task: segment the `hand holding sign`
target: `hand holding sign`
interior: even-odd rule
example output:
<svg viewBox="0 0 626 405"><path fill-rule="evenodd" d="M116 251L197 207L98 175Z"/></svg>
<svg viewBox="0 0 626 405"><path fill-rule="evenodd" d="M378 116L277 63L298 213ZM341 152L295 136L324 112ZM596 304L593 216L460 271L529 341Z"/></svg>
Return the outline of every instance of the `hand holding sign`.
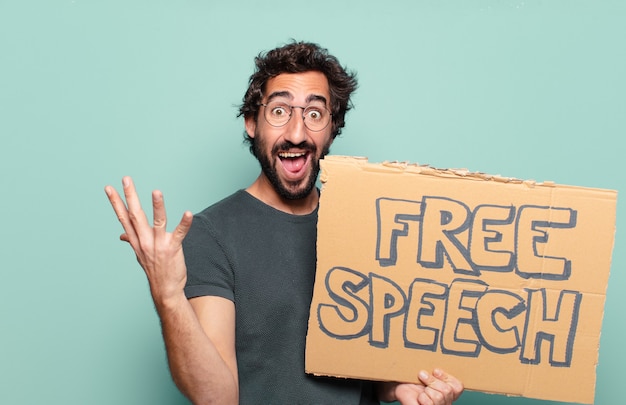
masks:
<svg viewBox="0 0 626 405"><path fill-rule="evenodd" d="M464 389L463 384L456 378L440 369L435 369L431 375L423 370L417 375L423 384L401 383L382 383L379 388L379 399L387 402L398 401L403 405L450 405L459 398Z"/></svg>

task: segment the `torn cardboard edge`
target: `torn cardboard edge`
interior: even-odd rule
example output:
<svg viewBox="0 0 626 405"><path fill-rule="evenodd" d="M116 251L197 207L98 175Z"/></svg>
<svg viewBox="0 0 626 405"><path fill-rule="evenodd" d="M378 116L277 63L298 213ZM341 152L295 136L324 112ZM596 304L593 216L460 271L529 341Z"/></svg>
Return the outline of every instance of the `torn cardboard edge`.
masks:
<svg viewBox="0 0 626 405"><path fill-rule="evenodd" d="M615 231L616 191L502 177L461 169L438 169L425 165L397 162L369 163L366 158L330 156L321 161L323 186L318 221L318 265L307 339L306 371L312 374L374 380L415 382L418 370L439 367L461 378L467 389L505 395L583 403L593 403L600 333Z"/></svg>
<svg viewBox="0 0 626 405"><path fill-rule="evenodd" d="M369 162L368 158L338 155L328 155L321 161L330 161L337 164L341 164L354 165L361 168L366 171L380 172L384 173L415 174L434 176L445 178L453 178L482 181L491 181L499 183L519 184L523 184L529 187L555 187L557 184L553 181L545 180L541 182L531 179L522 179L477 171L472 171L466 168L438 168L428 164L424 164L401 161L386 161L378 163ZM611 193L616 193L615 190L577 186L562 184L558 184L559 187L591 189L601 191L607 191ZM327 177L322 169L320 176L320 182L326 183Z"/></svg>

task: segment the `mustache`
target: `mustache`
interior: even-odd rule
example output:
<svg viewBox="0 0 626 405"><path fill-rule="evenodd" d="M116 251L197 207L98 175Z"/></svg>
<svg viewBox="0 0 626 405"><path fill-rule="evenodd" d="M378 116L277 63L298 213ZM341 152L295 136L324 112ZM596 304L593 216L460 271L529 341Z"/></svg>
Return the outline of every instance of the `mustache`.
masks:
<svg viewBox="0 0 626 405"><path fill-rule="evenodd" d="M315 145L305 141L301 143L296 145L289 141L286 141L281 143L274 146L271 153L275 154L280 152L287 151L294 148L311 152L316 152L317 148Z"/></svg>

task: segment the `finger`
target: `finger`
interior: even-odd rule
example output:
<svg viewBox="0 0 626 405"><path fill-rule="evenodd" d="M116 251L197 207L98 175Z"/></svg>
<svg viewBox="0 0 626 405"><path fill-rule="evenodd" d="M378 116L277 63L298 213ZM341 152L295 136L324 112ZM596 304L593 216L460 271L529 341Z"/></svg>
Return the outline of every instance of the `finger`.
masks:
<svg viewBox="0 0 626 405"><path fill-rule="evenodd" d="M434 376L435 377L440 380L445 382L452 387L452 389L454 396L454 400L458 399L458 397L463 393L464 389L463 383L458 379L452 375L440 369L436 369L432 371Z"/></svg>
<svg viewBox="0 0 626 405"><path fill-rule="evenodd" d="M129 218L135 228L139 238L143 238L145 233L147 233L150 227L146 216L141 206L132 178L125 176L122 180L124 193L128 207Z"/></svg>
<svg viewBox="0 0 626 405"><path fill-rule="evenodd" d="M424 391L419 394L417 398L417 403L420 405L435 405L435 403L433 400L426 391L425 389Z"/></svg>
<svg viewBox="0 0 626 405"><path fill-rule="evenodd" d="M157 190L152 192L153 214L153 222L155 238L158 237L162 237L166 232L166 227L167 221L166 212L164 204L163 196L161 192Z"/></svg>
<svg viewBox="0 0 626 405"><path fill-rule="evenodd" d="M439 379L433 375L424 371L420 371L419 375L419 379L426 385L425 391L428 396L433 399L435 403L450 403L454 397L451 386L444 381Z"/></svg>
<svg viewBox="0 0 626 405"><path fill-rule="evenodd" d="M178 244L182 244L183 239L185 238L191 226L193 218L193 214L189 211L185 211L181 220L173 232L173 242Z"/></svg>
<svg viewBox="0 0 626 405"><path fill-rule="evenodd" d="M427 386L424 391L424 395L428 396L429 400L434 404L439 405L445 405L452 404L452 396L449 389L445 392L443 392L437 388L433 386Z"/></svg>
<svg viewBox="0 0 626 405"><path fill-rule="evenodd" d="M128 210L124 202L120 196L114 188L110 186L106 186L105 191L118 219L122 226L125 232L120 238L122 240L131 243L131 246L137 239L135 230L129 218Z"/></svg>
<svg viewBox="0 0 626 405"><path fill-rule="evenodd" d="M403 405L420 405L420 402L418 402L419 395L424 391L424 386L415 384L401 383L396 386L395 391L395 399Z"/></svg>

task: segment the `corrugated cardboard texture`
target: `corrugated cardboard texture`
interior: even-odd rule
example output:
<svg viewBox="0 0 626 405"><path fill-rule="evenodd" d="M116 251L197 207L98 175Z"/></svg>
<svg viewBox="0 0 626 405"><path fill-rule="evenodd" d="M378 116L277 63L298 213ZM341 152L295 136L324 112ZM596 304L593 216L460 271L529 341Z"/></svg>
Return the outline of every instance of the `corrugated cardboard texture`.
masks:
<svg viewBox="0 0 626 405"><path fill-rule="evenodd" d="M616 191L517 180L459 170L439 170L428 167L398 163L370 164L364 158L328 157L322 163L322 189L318 227L318 265L307 340L306 371L314 374L377 380L416 382L418 370L440 367L461 378L467 389L550 400L586 403L593 403L600 334L615 231Z"/></svg>

